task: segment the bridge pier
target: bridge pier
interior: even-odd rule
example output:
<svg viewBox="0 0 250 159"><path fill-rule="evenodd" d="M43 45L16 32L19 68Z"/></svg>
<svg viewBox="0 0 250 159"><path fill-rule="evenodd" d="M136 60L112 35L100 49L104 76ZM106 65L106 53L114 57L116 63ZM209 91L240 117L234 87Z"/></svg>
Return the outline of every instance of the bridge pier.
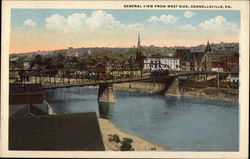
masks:
<svg viewBox="0 0 250 159"><path fill-rule="evenodd" d="M98 101L101 102L107 102L114 103L115 101L115 93L113 88L113 84L99 84L98 97Z"/></svg>
<svg viewBox="0 0 250 159"><path fill-rule="evenodd" d="M180 96L181 95L179 85L179 81L178 77L170 77L172 78L168 78L165 83L165 95L178 96Z"/></svg>

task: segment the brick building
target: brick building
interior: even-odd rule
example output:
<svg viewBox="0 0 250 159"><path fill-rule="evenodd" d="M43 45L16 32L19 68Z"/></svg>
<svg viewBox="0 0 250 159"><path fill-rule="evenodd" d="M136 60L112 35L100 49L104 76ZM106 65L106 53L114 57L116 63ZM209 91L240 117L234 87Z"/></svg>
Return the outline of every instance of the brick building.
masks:
<svg viewBox="0 0 250 159"><path fill-rule="evenodd" d="M175 57L180 59L181 71L211 71L212 66L211 63L211 53L212 51L208 41L206 48L205 47L205 52L191 52L191 50L187 49L180 49L176 50L176 52Z"/></svg>

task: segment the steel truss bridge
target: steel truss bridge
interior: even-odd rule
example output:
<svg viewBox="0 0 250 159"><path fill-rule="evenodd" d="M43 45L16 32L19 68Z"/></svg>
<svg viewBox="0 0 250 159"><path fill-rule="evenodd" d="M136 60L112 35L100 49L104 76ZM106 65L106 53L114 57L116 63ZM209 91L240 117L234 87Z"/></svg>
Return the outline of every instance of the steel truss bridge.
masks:
<svg viewBox="0 0 250 159"><path fill-rule="evenodd" d="M149 81L162 80L170 78L177 78L181 76L185 76L190 77L188 76L207 75L214 75L226 77L233 73L223 73L213 72L183 72L177 71L179 72L172 71L168 66L168 70L164 70L160 67L154 71L151 69L144 69L138 66L118 66L114 67L105 67L105 70L99 69L99 70L95 67L84 69L39 69L41 70L35 69L20 69L10 70L9 76L10 80L10 83L35 84L41 84L44 89L55 88L71 87L80 86L87 86L105 84L121 83L125 82L142 81ZM153 72L157 72L153 74Z"/></svg>

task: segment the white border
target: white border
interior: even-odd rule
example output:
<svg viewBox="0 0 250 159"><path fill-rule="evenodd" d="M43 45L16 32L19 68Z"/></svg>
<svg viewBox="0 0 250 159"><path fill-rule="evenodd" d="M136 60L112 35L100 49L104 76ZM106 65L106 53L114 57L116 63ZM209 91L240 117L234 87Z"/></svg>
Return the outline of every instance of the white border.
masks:
<svg viewBox="0 0 250 159"><path fill-rule="evenodd" d="M2 74L1 87L1 146L0 144L1 157L61 157L65 158L72 157L77 158L81 157L90 158L114 158L118 157L135 158L209 158L247 158L248 154L248 130L249 94L249 70L248 72L249 64L249 1L64 1L60 3L59 1L2 1L2 23L1 64L1 76ZM10 28L10 12L11 8L57 8L80 9L129 9L122 6L126 4L191 4L201 4L205 5L210 4L219 4L226 5L230 4L232 6L232 10L240 10L241 12L240 50L240 86L239 90L240 112L240 152L102 152L80 151L8 151L8 85L9 84L8 75Z"/></svg>

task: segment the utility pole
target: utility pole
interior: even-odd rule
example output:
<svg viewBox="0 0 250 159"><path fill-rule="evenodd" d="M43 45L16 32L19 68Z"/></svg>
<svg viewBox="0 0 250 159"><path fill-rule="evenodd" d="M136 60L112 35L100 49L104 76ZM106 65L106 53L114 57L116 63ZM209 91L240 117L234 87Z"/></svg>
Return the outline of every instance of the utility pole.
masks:
<svg viewBox="0 0 250 159"><path fill-rule="evenodd" d="M219 100L219 94L220 96L219 91L219 86L220 88L219 83L219 71L217 71L217 97Z"/></svg>

